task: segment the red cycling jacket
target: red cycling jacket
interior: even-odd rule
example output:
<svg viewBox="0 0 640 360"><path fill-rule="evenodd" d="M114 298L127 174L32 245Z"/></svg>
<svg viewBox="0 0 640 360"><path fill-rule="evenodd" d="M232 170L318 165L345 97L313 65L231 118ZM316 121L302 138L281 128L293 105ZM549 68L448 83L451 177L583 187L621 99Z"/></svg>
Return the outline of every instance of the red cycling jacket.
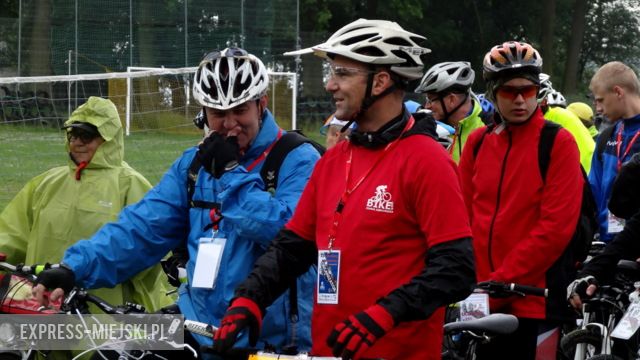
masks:
<svg viewBox="0 0 640 360"><path fill-rule="evenodd" d="M541 177L538 161L538 148L541 130L545 122L539 107L529 120L523 124L509 125L501 124L485 135L475 155L474 150L487 129L481 128L471 134L462 156L459 169L463 193L471 220L478 281L494 280L548 288L551 296L547 299L531 296L496 300L491 298L491 311L510 313L520 317L539 319L562 319L567 315L565 293L567 284L574 276L572 261L565 251L575 230L580 210L584 180L581 172L578 148L571 134L564 129L560 129L554 141L545 183Z"/></svg>

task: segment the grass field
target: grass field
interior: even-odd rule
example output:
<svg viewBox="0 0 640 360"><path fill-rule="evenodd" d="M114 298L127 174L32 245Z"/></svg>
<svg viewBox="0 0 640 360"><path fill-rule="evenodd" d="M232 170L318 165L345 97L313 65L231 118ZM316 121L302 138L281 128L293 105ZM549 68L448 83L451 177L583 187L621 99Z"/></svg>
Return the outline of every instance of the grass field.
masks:
<svg viewBox="0 0 640 360"><path fill-rule="evenodd" d="M14 126L0 125L0 212L29 179L53 167L67 164L67 157L65 153L63 132L55 129L24 126ZM201 136L195 131L191 134L174 134L155 131L148 131L133 134L125 139L125 160L134 168L144 175L154 186L173 162L185 149L196 144ZM314 124L303 128L304 132L318 142L325 144L318 132L320 124Z"/></svg>

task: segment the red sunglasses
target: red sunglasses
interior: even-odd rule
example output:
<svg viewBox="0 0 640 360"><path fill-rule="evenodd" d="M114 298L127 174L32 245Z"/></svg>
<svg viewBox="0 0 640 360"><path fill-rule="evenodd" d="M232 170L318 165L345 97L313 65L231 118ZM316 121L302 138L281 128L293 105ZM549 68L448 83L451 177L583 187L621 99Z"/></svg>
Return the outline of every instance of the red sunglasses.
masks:
<svg viewBox="0 0 640 360"><path fill-rule="evenodd" d="M520 94L525 99L537 96L538 91L539 87L538 85L528 85L524 86L500 86L497 90L496 94L504 98L508 99L512 101L516 99Z"/></svg>

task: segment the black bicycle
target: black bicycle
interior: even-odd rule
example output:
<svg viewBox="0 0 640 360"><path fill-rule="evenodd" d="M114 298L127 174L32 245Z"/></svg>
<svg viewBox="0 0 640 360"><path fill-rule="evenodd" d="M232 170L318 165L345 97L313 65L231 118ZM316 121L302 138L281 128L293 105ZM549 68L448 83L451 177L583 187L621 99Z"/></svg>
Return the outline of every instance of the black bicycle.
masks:
<svg viewBox="0 0 640 360"><path fill-rule="evenodd" d="M48 307L42 307L31 297L31 291L37 275L40 271L59 265L26 265L22 264L14 265L6 262L6 255L0 253L0 294L0 313L23 315L40 315L44 316L58 314L78 315L78 319L82 322L82 315L89 314L88 305L93 304L104 313L110 315L148 314L142 305L129 302L121 305L113 305L81 288L76 287L67 294L63 301L54 303ZM37 352L46 356L47 351L35 351L30 349L18 351L14 350L0 350L0 360L30 360L35 358ZM186 319L183 324L184 330L212 338L217 329L211 325ZM150 351L142 350L116 350L117 358L122 360L129 359L144 359L163 358ZM168 338L159 338L163 346L178 349L186 349L192 352L196 358L198 353L189 344L177 343ZM91 348L77 355L74 359L82 356L87 353L95 351L97 355L93 358L108 358L102 355L106 347L114 346L113 343L106 342L100 345L93 344ZM175 307L168 307L153 315L176 315ZM165 316L169 322L175 323L175 316ZM110 358L114 357L109 353Z"/></svg>
<svg viewBox="0 0 640 360"><path fill-rule="evenodd" d="M514 315L498 313L467 321L458 321L460 317L460 309L457 304L447 307L445 315L444 335L442 360L475 360L477 345L489 343L493 338L510 334L516 331L519 324L517 319ZM490 281L478 283L473 293L487 293L489 297L502 298L512 296L524 297L529 295L547 297L549 289L511 283Z"/></svg>

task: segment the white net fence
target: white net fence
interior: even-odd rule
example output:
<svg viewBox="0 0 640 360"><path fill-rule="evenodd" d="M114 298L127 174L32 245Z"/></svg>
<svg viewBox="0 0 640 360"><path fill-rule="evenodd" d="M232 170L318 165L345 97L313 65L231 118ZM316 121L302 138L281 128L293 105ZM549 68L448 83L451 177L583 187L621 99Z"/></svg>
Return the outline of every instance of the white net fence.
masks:
<svg viewBox="0 0 640 360"><path fill-rule="evenodd" d="M68 76L0 78L0 173L0 212L29 179L55 166L67 164L68 159L64 147L64 133L59 129L72 111L93 95L111 99L117 106L123 126L127 128L130 135L125 138L125 160L155 185L171 164L184 150L200 141L202 134L193 124L192 120L200 108L191 96L191 81L195 68L155 69L133 70L128 73L114 73ZM292 86L295 82L294 74L270 72L271 85L269 89L269 107L282 127L288 130L295 126L295 105L296 95Z"/></svg>
<svg viewBox="0 0 640 360"><path fill-rule="evenodd" d="M192 131L192 118L200 109L191 96L191 80L196 67L174 69L150 68L129 68L130 72L41 77L12 77L0 78L0 125L16 124L28 126L60 127L74 109L83 103L91 96L98 96L111 99L117 106L128 134L143 131L159 130L164 131L180 131L181 127ZM296 77L295 73L277 72L270 72L269 107L281 126L287 129L295 128L296 124Z"/></svg>

